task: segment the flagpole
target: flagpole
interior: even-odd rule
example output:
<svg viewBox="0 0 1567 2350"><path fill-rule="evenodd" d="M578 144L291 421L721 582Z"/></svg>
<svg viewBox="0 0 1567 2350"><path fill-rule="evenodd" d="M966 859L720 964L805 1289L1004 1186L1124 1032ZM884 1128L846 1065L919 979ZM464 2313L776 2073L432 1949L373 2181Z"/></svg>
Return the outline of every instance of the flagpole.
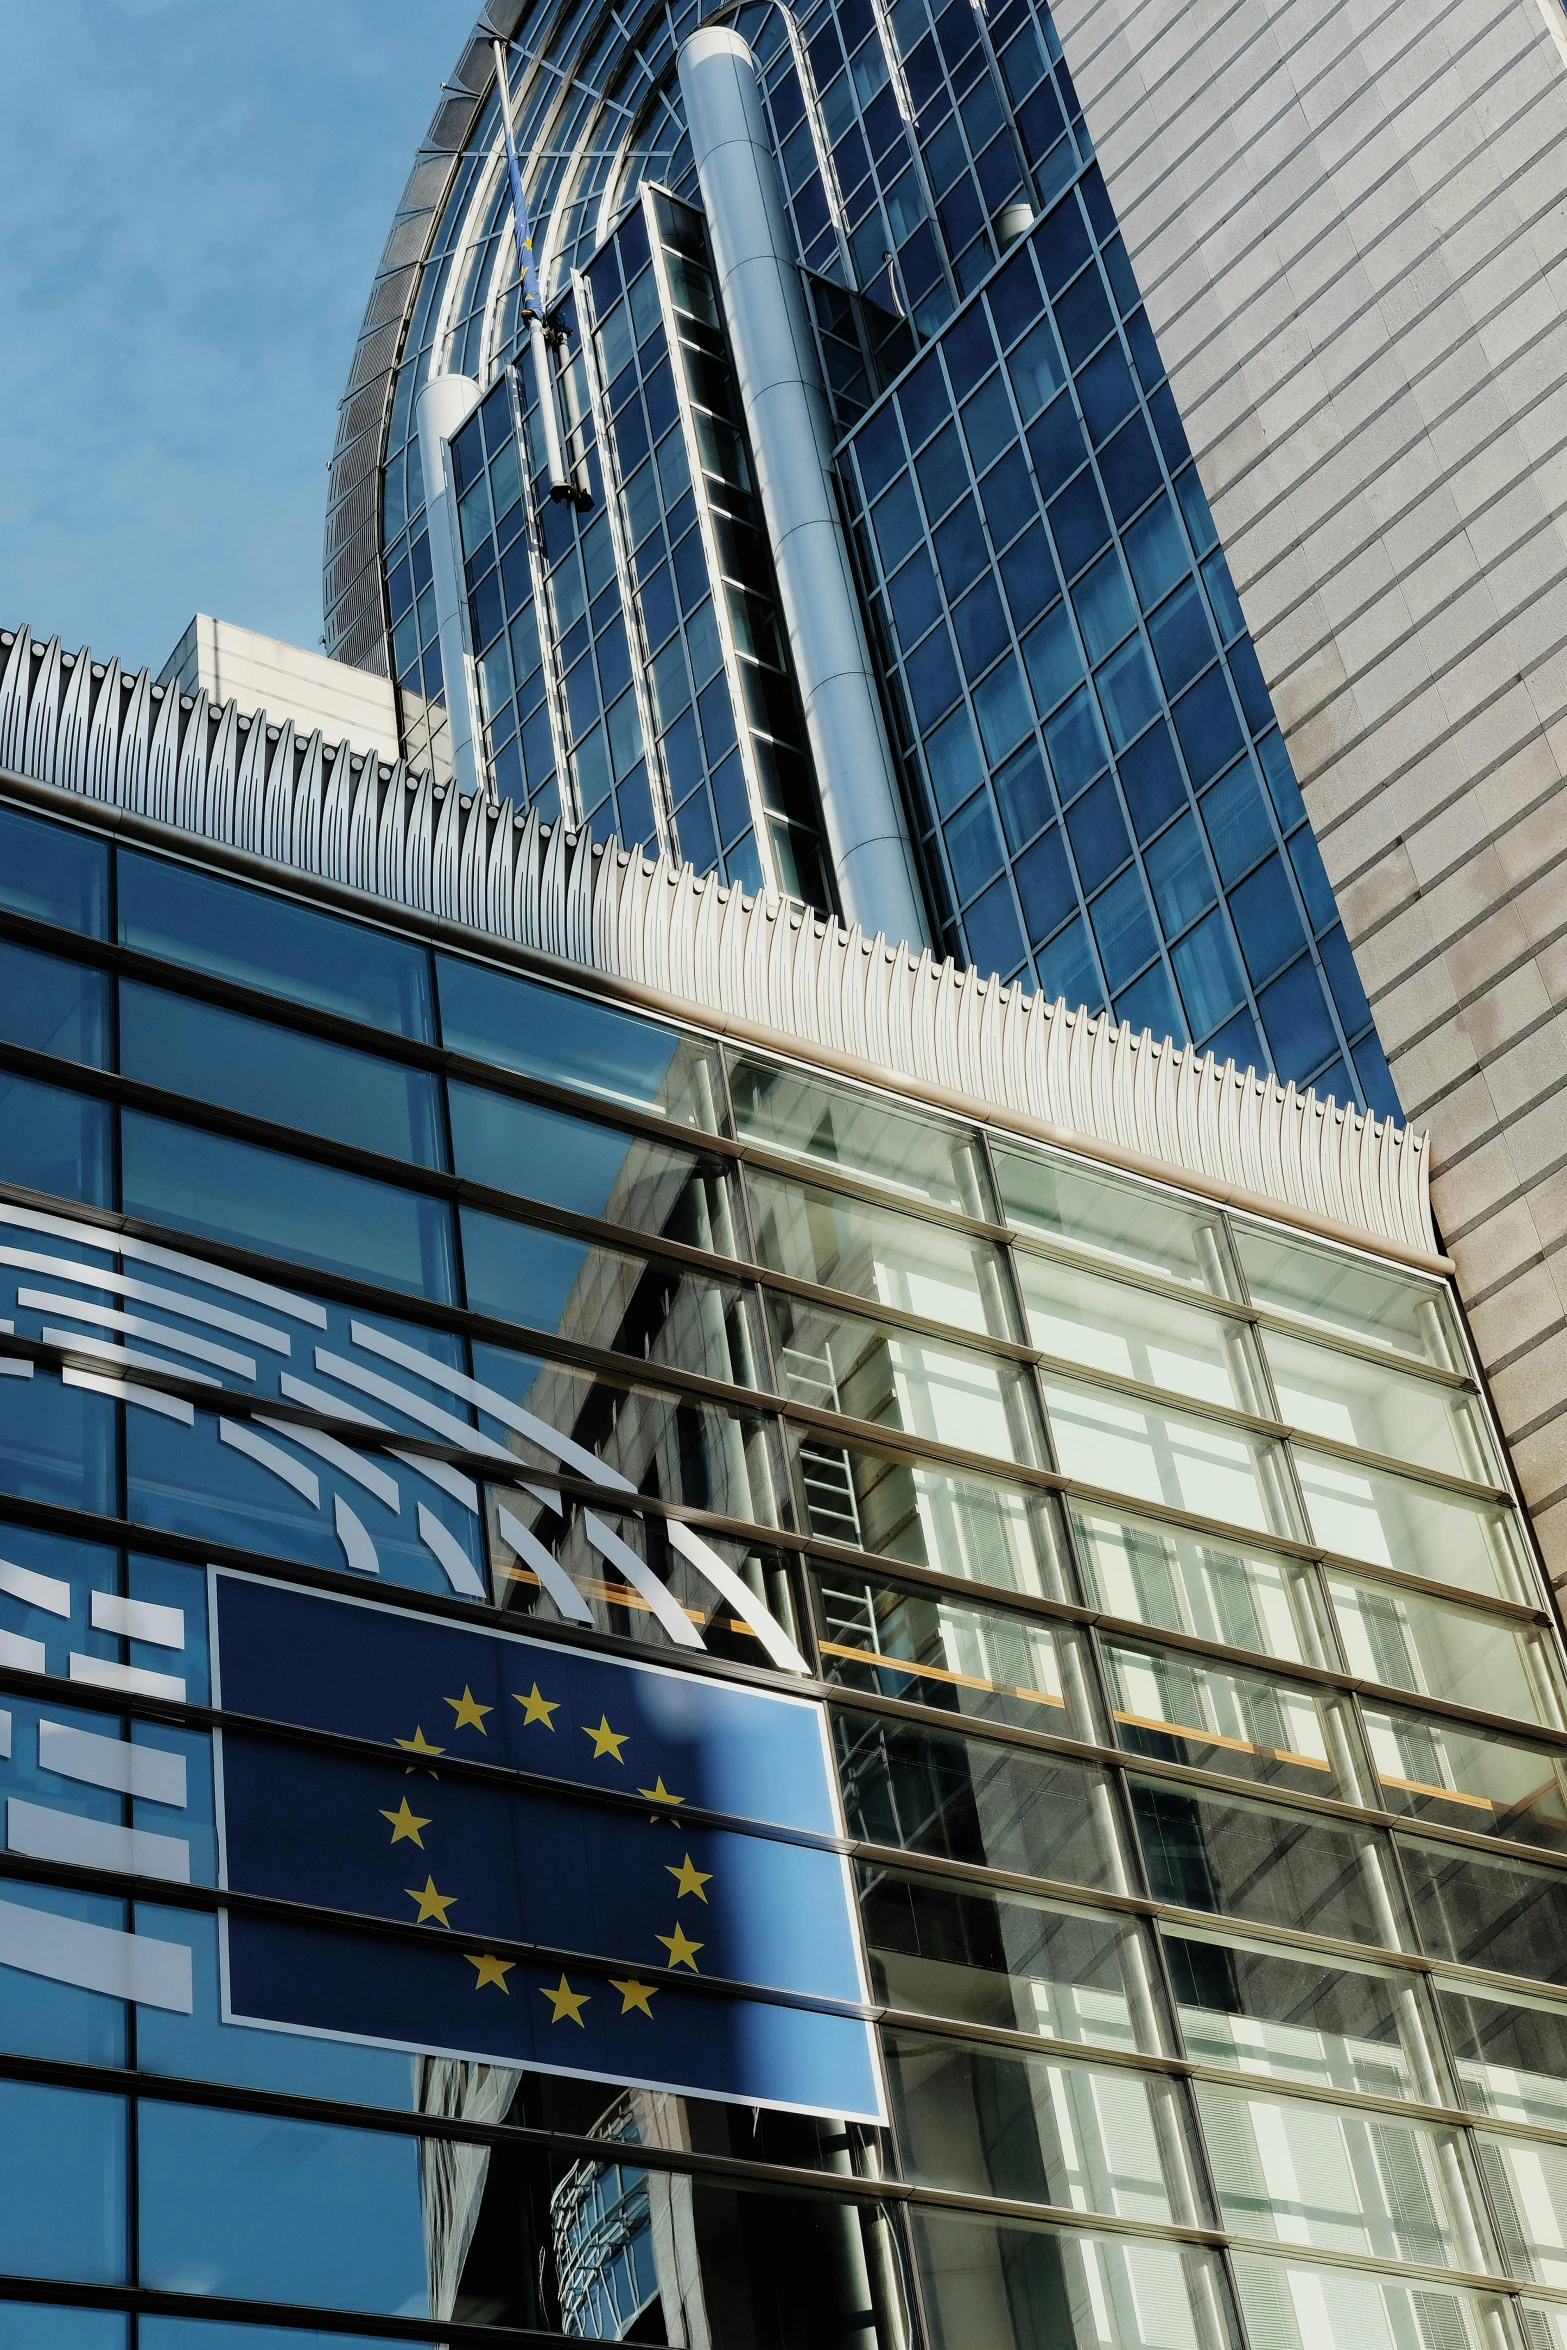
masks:
<svg viewBox="0 0 1567 2350"><path fill-rule="evenodd" d="M519 261L521 318L528 327L552 500L574 499L576 494L564 470L541 296L533 250L531 229L513 127L505 45L497 36L492 42Z"/></svg>

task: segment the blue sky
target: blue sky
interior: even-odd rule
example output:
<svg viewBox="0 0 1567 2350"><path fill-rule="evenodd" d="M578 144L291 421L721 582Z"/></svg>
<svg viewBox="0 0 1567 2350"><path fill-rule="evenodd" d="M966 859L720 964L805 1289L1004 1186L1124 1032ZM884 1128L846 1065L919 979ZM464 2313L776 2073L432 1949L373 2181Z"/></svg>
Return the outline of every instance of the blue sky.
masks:
<svg viewBox="0 0 1567 2350"><path fill-rule="evenodd" d="M6 122L0 164L0 619L157 668L198 608L310 647L321 634L321 527L336 412L374 268L415 151L479 8L472 0L0 0Z"/></svg>

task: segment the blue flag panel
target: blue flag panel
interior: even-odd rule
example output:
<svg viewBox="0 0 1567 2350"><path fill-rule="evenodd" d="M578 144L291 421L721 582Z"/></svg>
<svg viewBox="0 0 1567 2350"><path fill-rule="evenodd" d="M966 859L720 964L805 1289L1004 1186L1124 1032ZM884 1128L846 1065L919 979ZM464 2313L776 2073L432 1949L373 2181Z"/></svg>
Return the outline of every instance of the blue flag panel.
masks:
<svg viewBox="0 0 1567 2350"><path fill-rule="evenodd" d="M861 2004L866 1996L846 1860L816 1839L838 1832L822 1711L810 1701L645 1664L214 1571L214 1686L229 1712L375 1741L388 1758L350 1756L231 1728L218 1743L224 1884L233 1889L427 1929L430 1947L337 1923L279 1923L230 1914L225 1933L225 2006L230 2018L794 2109L879 2121L883 2110L869 2027L864 2018L794 2001ZM565 1786L494 1785L442 1773L455 1755L637 1797L636 1807L598 1804ZM506 1955L507 1942L560 1954L545 1966ZM693 1805L726 1815L722 1826L682 1819Z"/></svg>

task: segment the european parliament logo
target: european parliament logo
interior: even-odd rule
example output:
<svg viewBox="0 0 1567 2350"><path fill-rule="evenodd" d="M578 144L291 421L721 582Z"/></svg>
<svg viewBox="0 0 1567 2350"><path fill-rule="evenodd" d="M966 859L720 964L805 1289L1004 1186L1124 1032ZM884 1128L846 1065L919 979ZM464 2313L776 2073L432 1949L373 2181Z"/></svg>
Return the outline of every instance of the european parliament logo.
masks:
<svg viewBox="0 0 1567 2350"><path fill-rule="evenodd" d="M226 2020L872 2122L885 2118L821 1708L799 1698L479 1627L458 1626L214 1569L214 1699L231 1712L305 1731L305 1740L228 1728L217 1738L221 1884L270 1904L226 1915L223 1995ZM329 1922L287 1916L293 1904L333 1913Z"/></svg>

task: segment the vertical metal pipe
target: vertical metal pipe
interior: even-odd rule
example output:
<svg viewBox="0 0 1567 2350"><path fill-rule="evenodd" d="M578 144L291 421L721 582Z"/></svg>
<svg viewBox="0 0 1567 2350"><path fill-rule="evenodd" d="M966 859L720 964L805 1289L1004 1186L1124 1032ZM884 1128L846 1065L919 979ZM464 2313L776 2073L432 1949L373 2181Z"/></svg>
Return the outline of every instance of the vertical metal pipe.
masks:
<svg viewBox="0 0 1567 2350"><path fill-rule="evenodd" d="M483 787L489 797L487 770L481 760L472 668L464 622L463 562L455 488L451 475L447 444L477 408L481 389L473 379L456 373L434 377L421 391L415 407L426 502L428 538L437 615L445 697L455 775L460 793L466 797Z"/></svg>
<svg viewBox="0 0 1567 2350"><path fill-rule="evenodd" d="M718 26L694 32L679 51L679 77L720 291L818 784L827 839L845 915L868 932L923 945L927 926L832 480L828 411L798 272L794 265L750 51L737 34Z"/></svg>

